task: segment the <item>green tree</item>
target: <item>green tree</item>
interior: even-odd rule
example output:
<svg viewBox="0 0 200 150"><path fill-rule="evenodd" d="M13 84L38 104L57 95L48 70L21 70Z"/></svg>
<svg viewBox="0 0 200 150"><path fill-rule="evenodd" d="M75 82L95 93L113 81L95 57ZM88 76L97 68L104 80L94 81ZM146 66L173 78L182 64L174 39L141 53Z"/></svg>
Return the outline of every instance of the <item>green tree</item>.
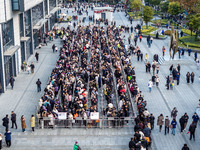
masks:
<svg viewBox="0 0 200 150"><path fill-rule="evenodd" d="M167 13L168 12L169 2L170 1L165 1L167 2L163 2L159 5L161 6L161 10L163 13Z"/></svg>
<svg viewBox="0 0 200 150"><path fill-rule="evenodd" d="M198 33L200 30L200 13L197 13L199 14L189 16L187 24L188 25L190 30L191 30L191 37L192 35L192 31L195 30L196 32L196 38L195 38L197 41Z"/></svg>
<svg viewBox="0 0 200 150"><path fill-rule="evenodd" d="M140 0L130 0L129 3L130 3L130 7L132 11L134 10L135 11L139 11L142 5L142 1Z"/></svg>
<svg viewBox="0 0 200 150"><path fill-rule="evenodd" d="M179 2L170 2L169 5L168 12L172 15L176 15L174 16L178 15L178 14L183 12L183 9Z"/></svg>
<svg viewBox="0 0 200 150"><path fill-rule="evenodd" d="M149 4L153 5L154 6L158 6L161 2L161 0L148 0Z"/></svg>
<svg viewBox="0 0 200 150"><path fill-rule="evenodd" d="M143 13L141 14L143 19L146 24L146 25L148 29L148 22L149 22L153 19L154 11L152 7L148 6L144 6L143 9Z"/></svg>

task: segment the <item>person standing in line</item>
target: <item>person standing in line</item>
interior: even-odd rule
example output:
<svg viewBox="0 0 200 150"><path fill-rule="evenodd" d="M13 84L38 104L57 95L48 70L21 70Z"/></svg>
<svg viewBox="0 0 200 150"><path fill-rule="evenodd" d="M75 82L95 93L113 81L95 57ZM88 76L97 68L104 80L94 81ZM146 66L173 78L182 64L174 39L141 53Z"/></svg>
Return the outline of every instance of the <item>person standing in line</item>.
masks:
<svg viewBox="0 0 200 150"><path fill-rule="evenodd" d="M39 78L37 82L36 81L37 87L37 91L40 92L41 92L41 84L42 84Z"/></svg>
<svg viewBox="0 0 200 150"><path fill-rule="evenodd" d="M155 118L151 112L149 119L150 119L150 122L151 130L155 129L154 128L154 122Z"/></svg>
<svg viewBox="0 0 200 150"><path fill-rule="evenodd" d="M12 75L10 79L10 84L13 91L13 89L15 80Z"/></svg>
<svg viewBox="0 0 200 150"><path fill-rule="evenodd" d="M39 58L39 53L37 51L35 54L36 62L38 62Z"/></svg>
<svg viewBox="0 0 200 150"><path fill-rule="evenodd" d="M184 129L184 125L185 121L184 114L179 120L180 125L181 127L181 131L180 132L182 133Z"/></svg>
<svg viewBox="0 0 200 150"><path fill-rule="evenodd" d="M35 66L33 62L32 62L30 66L31 68L31 74L35 73L34 72L34 70Z"/></svg>
<svg viewBox="0 0 200 150"><path fill-rule="evenodd" d="M25 131L26 127L25 118L23 114L21 117L21 120L22 132L27 132Z"/></svg>
<svg viewBox="0 0 200 150"><path fill-rule="evenodd" d="M9 127L9 118L7 113L6 117L5 117L2 119L3 123L4 128L5 126L5 131L7 131Z"/></svg>
<svg viewBox="0 0 200 150"><path fill-rule="evenodd" d="M11 113L11 115L12 127L10 128L14 128L15 125L16 129L17 129L16 116L16 115L13 110Z"/></svg>
<svg viewBox="0 0 200 150"><path fill-rule="evenodd" d="M193 84L194 81L194 77L195 75L193 71L190 76L191 76L191 81Z"/></svg>
<svg viewBox="0 0 200 150"><path fill-rule="evenodd" d="M191 73L187 72L186 77L187 83L190 83L190 74Z"/></svg>
<svg viewBox="0 0 200 150"><path fill-rule="evenodd" d="M151 92L153 84L151 80L149 80L148 84L149 90L149 92Z"/></svg>
<svg viewBox="0 0 200 150"><path fill-rule="evenodd" d="M169 131L170 121L168 117L169 116L166 116L165 121L165 136L168 132L169 135Z"/></svg>
<svg viewBox="0 0 200 150"><path fill-rule="evenodd" d="M159 132L161 132L164 121L163 113L162 115L161 113L159 117L158 115L157 124L159 127Z"/></svg>
<svg viewBox="0 0 200 150"><path fill-rule="evenodd" d="M177 123L175 118L174 118L171 123L172 127L172 134L175 135L175 132Z"/></svg>
<svg viewBox="0 0 200 150"><path fill-rule="evenodd" d="M5 134L3 135L5 135L5 139L7 147L10 147L11 145L11 134L12 134L8 129Z"/></svg>
<svg viewBox="0 0 200 150"><path fill-rule="evenodd" d="M189 128L190 136L190 140L192 140L192 136L195 142L195 134L196 126L195 122L192 122L192 123Z"/></svg>
<svg viewBox="0 0 200 150"><path fill-rule="evenodd" d="M35 119L34 115L32 115L30 120L32 131L33 132L34 132L35 124Z"/></svg>

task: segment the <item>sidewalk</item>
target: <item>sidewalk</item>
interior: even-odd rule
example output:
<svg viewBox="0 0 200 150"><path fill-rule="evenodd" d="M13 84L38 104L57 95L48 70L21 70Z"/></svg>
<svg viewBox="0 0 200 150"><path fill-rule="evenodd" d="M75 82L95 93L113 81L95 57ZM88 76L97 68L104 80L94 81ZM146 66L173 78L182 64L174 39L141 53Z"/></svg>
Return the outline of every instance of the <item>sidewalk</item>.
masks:
<svg viewBox="0 0 200 150"><path fill-rule="evenodd" d="M56 62L58 58L59 52L55 53L52 52L52 45L55 44L59 47L60 40L56 39L50 43L49 42L47 46L43 46L41 47L43 48L34 50L39 52L39 62L37 63L35 59L34 54L29 58L28 63L29 65L32 61L35 65L35 69L34 74L29 74L26 72L21 71L19 75L15 78L14 88L12 91L10 85L7 88L6 92L1 95L0 98L0 118L2 119L7 114L9 114L9 118L12 110L13 111L17 114L17 121L18 127L17 131L21 132L21 123L20 121L21 115L25 115L27 127L31 126L30 125L30 119L31 115L36 113L36 108L38 104L39 98L43 95L43 91L48 81L48 77L49 77L52 70L55 66ZM39 77L42 83L42 92L38 93L37 90L36 82ZM3 127L1 122L0 127L0 133L4 133L5 128Z"/></svg>

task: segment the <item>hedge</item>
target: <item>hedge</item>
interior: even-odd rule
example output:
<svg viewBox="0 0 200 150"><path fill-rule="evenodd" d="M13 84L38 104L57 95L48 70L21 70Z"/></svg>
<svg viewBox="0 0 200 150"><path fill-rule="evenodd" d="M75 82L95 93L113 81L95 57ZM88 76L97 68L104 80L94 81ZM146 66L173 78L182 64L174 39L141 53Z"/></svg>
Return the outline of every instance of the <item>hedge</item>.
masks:
<svg viewBox="0 0 200 150"><path fill-rule="evenodd" d="M186 35L191 35L191 30L185 29L180 30L184 32L182 33L188 34ZM196 35L196 33L192 32L192 35Z"/></svg>
<svg viewBox="0 0 200 150"><path fill-rule="evenodd" d="M188 45L190 47L195 47L200 48L200 38L197 39L197 41L195 41L195 36L182 36L184 37L180 37L179 40L180 41L186 46Z"/></svg>

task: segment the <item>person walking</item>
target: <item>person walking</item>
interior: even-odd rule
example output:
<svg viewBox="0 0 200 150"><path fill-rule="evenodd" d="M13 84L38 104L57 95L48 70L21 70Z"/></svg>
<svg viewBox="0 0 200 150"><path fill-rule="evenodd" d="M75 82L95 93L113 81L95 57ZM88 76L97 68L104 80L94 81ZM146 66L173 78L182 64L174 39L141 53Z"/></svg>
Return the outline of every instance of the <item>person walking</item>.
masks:
<svg viewBox="0 0 200 150"><path fill-rule="evenodd" d="M165 121L165 136L168 132L169 135L169 131L170 121L168 117L169 116L166 116Z"/></svg>
<svg viewBox="0 0 200 150"><path fill-rule="evenodd" d="M150 79L148 83L149 91L150 92L151 92L153 84L153 83Z"/></svg>
<svg viewBox="0 0 200 150"><path fill-rule="evenodd" d="M161 113L159 117L158 115L157 124L159 127L159 132L161 132L164 121L163 113L162 115Z"/></svg>
<svg viewBox="0 0 200 150"><path fill-rule="evenodd" d="M12 75L10 79L10 84L13 91L13 89L15 80Z"/></svg>
<svg viewBox="0 0 200 150"><path fill-rule="evenodd" d="M177 119L176 118L178 112L175 106L171 112L171 116L173 119Z"/></svg>
<svg viewBox="0 0 200 150"><path fill-rule="evenodd" d="M32 115L30 120L32 131L33 132L34 132L35 124L35 119L34 115Z"/></svg>
<svg viewBox="0 0 200 150"><path fill-rule="evenodd" d="M186 112L184 115L184 130L186 130L186 128L188 121L189 117Z"/></svg>
<svg viewBox="0 0 200 150"><path fill-rule="evenodd" d="M36 81L37 87L37 91L40 92L41 92L41 84L42 84L39 78L37 82Z"/></svg>
<svg viewBox="0 0 200 150"><path fill-rule="evenodd" d="M11 135L12 133L8 130L7 130L4 135L5 135L5 139L7 147L10 147L11 145Z"/></svg>
<svg viewBox="0 0 200 150"><path fill-rule="evenodd" d="M80 150L80 147L77 141L76 141L74 145L74 146L73 150Z"/></svg>
<svg viewBox="0 0 200 150"><path fill-rule="evenodd" d="M11 113L11 115L12 127L10 128L14 128L15 125L16 129L17 129L16 116L16 115L13 110Z"/></svg>
<svg viewBox="0 0 200 150"><path fill-rule="evenodd" d="M9 127L9 118L7 113L6 117L5 117L2 119L3 123L4 128L5 126L5 131L7 131Z"/></svg>
<svg viewBox="0 0 200 150"><path fill-rule="evenodd" d="M194 122L193 121L189 128L190 136L190 140L192 140L192 136L195 142L195 137L196 123Z"/></svg>
<svg viewBox="0 0 200 150"><path fill-rule="evenodd" d="M151 129L152 131L154 128L154 122L155 118L152 113L151 115L150 113L150 118L149 116Z"/></svg>
<svg viewBox="0 0 200 150"><path fill-rule="evenodd" d="M35 54L36 62L38 62L39 58L39 53L37 51Z"/></svg>
<svg viewBox="0 0 200 150"><path fill-rule="evenodd" d="M163 58L165 54L165 48L164 45L162 49L163 54Z"/></svg>
<svg viewBox="0 0 200 150"><path fill-rule="evenodd" d="M2 149L2 134L0 132L0 150Z"/></svg>
<svg viewBox="0 0 200 150"><path fill-rule="evenodd" d="M187 71L186 78L187 83L190 83L190 73L188 72Z"/></svg>
<svg viewBox="0 0 200 150"><path fill-rule="evenodd" d="M21 117L21 120L22 132L27 132L25 131L26 127L25 118L23 114Z"/></svg>
<svg viewBox="0 0 200 150"><path fill-rule="evenodd" d="M175 135L175 132L177 123L175 118L174 118L171 123L172 129L172 134Z"/></svg>
<svg viewBox="0 0 200 150"><path fill-rule="evenodd" d="M184 125L185 121L184 114L179 120L180 125L181 127L181 131L180 132L182 133L184 129Z"/></svg>
<svg viewBox="0 0 200 150"><path fill-rule="evenodd" d="M188 144L184 144L184 145L181 150L190 150L188 146L186 145Z"/></svg>
<svg viewBox="0 0 200 150"><path fill-rule="evenodd" d="M193 71L190 76L191 76L191 81L193 84L194 81L194 77L195 75Z"/></svg>
<svg viewBox="0 0 200 150"><path fill-rule="evenodd" d="M35 66L33 62L32 62L30 66L31 70L31 74L35 73L34 72L34 70Z"/></svg>
<svg viewBox="0 0 200 150"><path fill-rule="evenodd" d="M148 54L146 52L145 57L145 63L147 63L148 59Z"/></svg>
<svg viewBox="0 0 200 150"><path fill-rule="evenodd" d="M53 53L55 52L55 47L56 47L54 43L52 47Z"/></svg>
<svg viewBox="0 0 200 150"><path fill-rule="evenodd" d="M179 85L180 79L180 73L178 72L176 76L177 84L178 85Z"/></svg>

